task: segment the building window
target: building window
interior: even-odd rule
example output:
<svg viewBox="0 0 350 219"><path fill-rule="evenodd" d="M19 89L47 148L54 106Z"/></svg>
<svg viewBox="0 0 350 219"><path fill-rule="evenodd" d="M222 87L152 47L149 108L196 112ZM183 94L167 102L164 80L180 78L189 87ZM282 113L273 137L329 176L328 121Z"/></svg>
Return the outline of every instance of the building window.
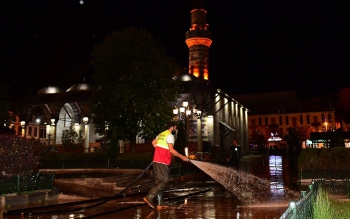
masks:
<svg viewBox="0 0 350 219"><path fill-rule="evenodd" d="M324 122L325 122L325 115L323 114L321 114L321 121Z"/></svg>
<svg viewBox="0 0 350 219"><path fill-rule="evenodd" d="M32 126L30 126L29 125L28 130L27 136L32 136Z"/></svg>
<svg viewBox="0 0 350 219"><path fill-rule="evenodd" d="M306 115L307 124L310 124L310 115Z"/></svg>
<svg viewBox="0 0 350 219"><path fill-rule="evenodd" d="M299 119L301 126L303 123L303 115L300 115L300 119Z"/></svg>
<svg viewBox="0 0 350 219"><path fill-rule="evenodd" d="M40 129L39 138L46 138L46 130L44 129Z"/></svg>
<svg viewBox="0 0 350 219"><path fill-rule="evenodd" d="M21 136L22 134L22 128L23 130L22 126L20 126L18 127L18 131L17 135Z"/></svg>
<svg viewBox="0 0 350 219"><path fill-rule="evenodd" d="M34 127L34 135L32 136L37 137L38 135L38 128L36 127Z"/></svg>
<svg viewBox="0 0 350 219"><path fill-rule="evenodd" d="M332 114L328 114L328 122L331 123L332 121Z"/></svg>
<svg viewBox="0 0 350 219"><path fill-rule="evenodd" d="M265 117L265 126L269 125L268 124L268 117Z"/></svg>
<svg viewBox="0 0 350 219"><path fill-rule="evenodd" d="M285 116L285 121L286 125L289 125L289 117L287 116Z"/></svg>
<svg viewBox="0 0 350 219"><path fill-rule="evenodd" d="M255 119L251 119L251 122L252 126L255 126Z"/></svg>
<svg viewBox="0 0 350 219"><path fill-rule="evenodd" d="M276 125L276 118L274 117L272 118L271 119L271 123L272 125Z"/></svg>
<svg viewBox="0 0 350 219"><path fill-rule="evenodd" d="M279 125L282 125L283 124L282 120L282 116L279 116Z"/></svg>
<svg viewBox="0 0 350 219"><path fill-rule="evenodd" d="M258 122L259 122L259 126L262 126L262 119L263 118L259 117Z"/></svg>

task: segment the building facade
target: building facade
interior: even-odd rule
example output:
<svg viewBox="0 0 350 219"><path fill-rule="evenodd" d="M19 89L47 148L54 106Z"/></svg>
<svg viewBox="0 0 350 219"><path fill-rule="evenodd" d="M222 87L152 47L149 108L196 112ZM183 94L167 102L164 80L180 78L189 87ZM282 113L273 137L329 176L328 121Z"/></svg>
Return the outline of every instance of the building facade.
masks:
<svg viewBox="0 0 350 219"><path fill-rule="evenodd" d="M319 133L334 132L338 130L346 131L342 125L343 122L340 115L337 112L336 103L336 98L328 96L323 98L302 99L298 99L296 92L292 91L280 92L241 95L231 95L246 105L250 109L248 122L249 124L249 130L250 148L258 148L258 147L271 149L276 148L287 148L287 144L283 139L288 134L288 130L292 128L302 134L303 141L302 148L315 148L328 147L329 143L323 139L312 139L310 133ZM260 138L264 139L264 145L257 145L255 142ZM345 146L349 145L348 140L345 138Z"/></svg>

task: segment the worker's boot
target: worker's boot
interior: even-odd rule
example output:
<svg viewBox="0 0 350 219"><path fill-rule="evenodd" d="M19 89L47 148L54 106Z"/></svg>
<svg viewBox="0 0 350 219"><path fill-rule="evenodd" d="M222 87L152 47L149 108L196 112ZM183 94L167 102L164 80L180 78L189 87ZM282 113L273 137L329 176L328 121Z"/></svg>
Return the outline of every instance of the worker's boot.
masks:
<svg viewBox="0 0 350 219"><path fill-rule="evenodd" d="M168 208L169 206L165 204L164 199L163 193L164 192L160 191L157 196L158 203L157 208L157 210L164 209L164 208Z"/></svg>
<svg viewBox="0 0 350 219"><path fill-rule="evenodd" d="M157 195L158 191L158 189L156 188L152 188L148 193L143 199L151 208L155 209L155 206L153 204L153 200L156 195Z"/></svg>

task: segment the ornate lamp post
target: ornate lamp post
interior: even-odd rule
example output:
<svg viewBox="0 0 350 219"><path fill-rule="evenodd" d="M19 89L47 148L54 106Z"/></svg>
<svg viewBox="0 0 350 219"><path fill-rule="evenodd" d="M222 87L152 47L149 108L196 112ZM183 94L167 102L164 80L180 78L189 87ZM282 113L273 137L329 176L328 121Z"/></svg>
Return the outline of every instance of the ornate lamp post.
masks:
<svg viewBox="0 0 350 219"><path fill-rule="evenodd" d="M89 118L87 117L83 117L83 122L85 123L84 132L85 132L84 135L84 153L88 153L89 151L89 129L88 122Z"/></svg>
<svg viewBox="0 0 350 219"><path fill-rule="evenodd" d="M197 137L198 151L202 151L202 134L201 115L201 111L195 108L197 106L194 106L192 110L190 109L189 104L187 101L183 101L181 107L179 108L175 107L173 110L174 118L175 121L179 120L179 119L184 121L185 129L186 143L188 140L188 136L187 129L188 123L187 125L187 120L192 120L197 119Z"/></svg>
<svg viewBox="0 0 350 219"><path fill-rule="evenodd" d="M22 128L22 137L25 137L25 121L21 121L20 123Z"/></svg>
<svg viewBox="0 0 350 219"><path fill-rule="evenodd" d="M50 132L51 136L50 136L52 140L52 145L56 145L56 130L55 121L57 121L53 118L49 120L51 121ZM51 144L51 141L50 142Z"/></svg>

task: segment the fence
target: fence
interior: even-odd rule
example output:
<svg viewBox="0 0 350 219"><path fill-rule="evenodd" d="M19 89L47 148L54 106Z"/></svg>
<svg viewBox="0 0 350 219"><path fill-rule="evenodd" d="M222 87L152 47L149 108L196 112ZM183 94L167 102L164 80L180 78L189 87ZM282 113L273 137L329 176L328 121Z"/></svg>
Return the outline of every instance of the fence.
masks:
<svg viewBox="0 0 350 219"><path fill-rule="evenodd" d="M348 199L350 196L350 189L349 178L339 180L328 180L322 179L314 181L313 179L311 186L309 184L309 192L303 191L301 193L301 199L296 202L291 201L287 210L283 214L279 219L309 219L313 218L313 204L317 195L318 189L320 188L324 189L327 193L332 194L346 194Z"/></svg>
<svg viewBox="0 0 350 219"><path fill-rule="evenodd" d="M18 176L20 175L9 177L11 178L1 178L0 181L0 195L14 193L20 194L23 192L41 190L53 190L54 186L54 181L55 175L52 173L40 173L30 176Z"/></svg>

